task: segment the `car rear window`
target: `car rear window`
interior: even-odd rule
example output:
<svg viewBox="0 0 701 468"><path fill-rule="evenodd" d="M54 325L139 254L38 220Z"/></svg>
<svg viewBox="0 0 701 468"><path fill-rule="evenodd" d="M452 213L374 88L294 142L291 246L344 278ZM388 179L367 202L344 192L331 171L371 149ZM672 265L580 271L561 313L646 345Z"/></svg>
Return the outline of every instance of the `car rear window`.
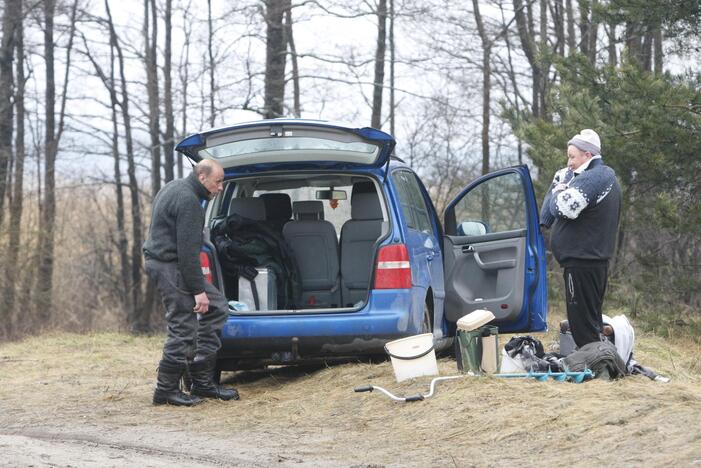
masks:
<svg viewBox="0 0 701 468"><path fill-rule="evenodd" d="M340 141L321 138L286 136L275 138L261 138L236 141L210 146L199 151L199 155L204 158L227 159L227 167L263 163L306 161L337 161L364 164L372 164L377 158L379 147L373 144L356 141Z"/></svg>

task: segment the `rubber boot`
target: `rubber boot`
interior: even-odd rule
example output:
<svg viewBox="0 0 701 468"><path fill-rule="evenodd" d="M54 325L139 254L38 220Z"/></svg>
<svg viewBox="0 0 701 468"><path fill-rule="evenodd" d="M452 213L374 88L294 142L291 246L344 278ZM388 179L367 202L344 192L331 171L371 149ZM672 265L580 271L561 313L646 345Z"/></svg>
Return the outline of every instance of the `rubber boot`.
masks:
<svg viewBox="0 0 701 468"><path fill-rule="evenodd" d="M196 361L190 364L189 368L190 376L192 380L191 394L201 397L212 398L223 400L239 400L240 396L237 390L223 387L219 385L215 384L213 380L216 362L216 356L204 360Z"/></svg>
<svg viewBox="0 0 701 468"><path fill-rule="evenodd" d="M161 360L158 370L157 385L153 397L153 404L156 405L168 404L178 406L193 406L202 402L203 400L196 396L188 395L182 392L179 387L181 378L185 369L185 365L171 361Z"/></svg>

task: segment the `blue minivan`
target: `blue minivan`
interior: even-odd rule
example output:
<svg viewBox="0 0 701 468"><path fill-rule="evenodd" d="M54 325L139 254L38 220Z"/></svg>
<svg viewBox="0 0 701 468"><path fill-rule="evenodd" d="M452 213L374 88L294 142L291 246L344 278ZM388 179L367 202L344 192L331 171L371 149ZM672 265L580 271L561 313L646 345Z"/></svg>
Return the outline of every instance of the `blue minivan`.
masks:
<svg viewBox="0 0 701 468"><path fill-rule="evenodd" d="M223 330L218 369L225 370L380 354L386 341L432 331L437 350L450 344L457 320L475 309L487 309L494 313L500 332L538 332L547 328L547 292L544 242L539 229L537 205L528 168L522 165L493 172L470 182L446 208L441 222L428 192L415 172L393 153L395 141L391 135L373 128L355 128L322 121L291 119L276 119L244 123L195 134L181 141L176 149L193 161L211 157L225 168L225 190L206 206L205 247L200 259L207 278L222 290L233 305ZM280 238L296 269L297 296L293 302L279 294L261 303L242 303L246 282L223 262L220 242L211 235L213 224L232 217L247 220ZM267 279L270 289L285 288L285 269L263 269L276 280Z"/></svg>

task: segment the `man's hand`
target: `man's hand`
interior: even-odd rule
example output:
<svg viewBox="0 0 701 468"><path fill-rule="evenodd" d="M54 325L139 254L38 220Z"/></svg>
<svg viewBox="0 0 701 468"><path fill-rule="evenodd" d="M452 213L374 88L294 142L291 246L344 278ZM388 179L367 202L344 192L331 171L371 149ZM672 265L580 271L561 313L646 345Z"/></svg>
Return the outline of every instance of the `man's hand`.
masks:
<svg viewBox="0 0 701 468"><path fill-rule="evenodd" d="M194 309L193 307L193 312L196 313L204 314L208 312L209 301L205 291L201 293L194 296L194 298L196 303Z"/></svg>
<svg viewBox="0 0 701 468"><path fill-rule="evenodd" d="M552 192L555 193L562 191L568 188L568 185L563 183L558 183L552 190Z"/></svg>

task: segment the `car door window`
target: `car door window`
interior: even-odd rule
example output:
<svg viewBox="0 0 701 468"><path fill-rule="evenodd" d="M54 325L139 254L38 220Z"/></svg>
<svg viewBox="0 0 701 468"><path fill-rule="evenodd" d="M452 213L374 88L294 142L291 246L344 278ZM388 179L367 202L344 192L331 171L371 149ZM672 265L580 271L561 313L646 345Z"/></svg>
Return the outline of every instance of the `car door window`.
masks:
<svg viewBox="0 0 701 468"><path fill-rule="evenodd" d="M408 171L395 171L392 176L398 191L402 210L409 228L428 233L431 233L431 223L427 206L421 192L414 174Z"/></svg>
<svg viewBox="0 0 701 468"><path fill-rule="evenodd" d="M481 235L522 229L526 228L526 206L521 178L515 172L487 180L466 194L455 206L456 235Z"/></svg>

